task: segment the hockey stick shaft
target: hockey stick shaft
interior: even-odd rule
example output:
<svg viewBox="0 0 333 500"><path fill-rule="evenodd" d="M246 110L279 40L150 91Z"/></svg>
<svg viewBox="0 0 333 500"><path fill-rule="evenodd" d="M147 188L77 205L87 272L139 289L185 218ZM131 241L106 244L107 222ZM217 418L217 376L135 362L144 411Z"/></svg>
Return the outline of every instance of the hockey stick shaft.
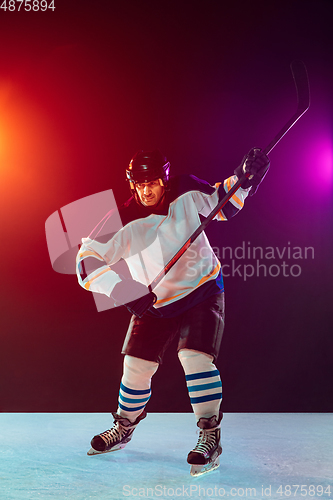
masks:
<svg viewBox="0 0 333 500"><path fill-rule="evenodd" d="M228 192L218 204L192 234L174 256L166 265L162 271L158 274L148 287L151 292L176 263L181 257L189 247L206 228L211 221L222 209L233 195L239 188L244 181L250 174L248 174L241 177Z"/></svg>
<svg viewBox="0 0 333 500"><path fill-rule="evenodd" d="M264 154L268 155L281 139L307 110L310 104L310 96L308 78L306 68L303 62L295 60L291 64L291 69L295 84L297 93L297 109L295 113L275 137L267 147L263 150ZM159 274L155 278L148 287L151 292L154 289L181 257L189 247L206 228L212 220L218 214L241 185L250 175L250 173L246 173L239 179L207 217L198 227Z"/></svg>
<svg viewBox="0 0 333 500"><path fill-rule="evenodd" d="M310 94L308 78L306 67L304 63L300 60L296 60L291 63L291 69L296 89L297 95L297 109L295 113L275 137L271 142L263 151L267 156L272 150L290 129L299 119L306 112L310 105Z"/></svg>

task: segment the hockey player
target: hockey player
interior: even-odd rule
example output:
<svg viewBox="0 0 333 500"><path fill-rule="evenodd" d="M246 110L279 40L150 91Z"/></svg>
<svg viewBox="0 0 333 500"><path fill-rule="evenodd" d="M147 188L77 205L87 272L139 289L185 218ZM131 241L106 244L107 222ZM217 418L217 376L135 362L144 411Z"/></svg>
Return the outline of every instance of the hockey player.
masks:
<svg viewBox="0 0 333 500"><path fill-rule="evenodd" d="M131 439L135 428L146 415L145 407L151 395L151 380L163 358L166 348L177 335L178 341L178 356L184 370L191 404L200 432L197 444L187 457L193 476L217 468L222 450L220 439L222 388L221 378L215 363L219 352L224 326L224 290L220 264L203 232L199 236L152 292L147 286L200 224L200 215L207 216L244 172L251 174L218 214L217 220L228 220L241 209L248 194L253 194L269 168L269 159L258 149L252 149L231 177L213 186L191 175L169 177L170 165L160 151L139 151L132 159L126 172L132 196L119 210L123 226L106 244L84 237L77 259L79 283L86 289L105 294L118 305L124 304L133 313L123 347L124 363L117 412L113 413L114 427L93 437L88 455L110 452L123 448ZM123 258L128 266L131 278L118 275L111 267ZM95 259L100 265L85 277L81 274L84 259Z"/></svg>

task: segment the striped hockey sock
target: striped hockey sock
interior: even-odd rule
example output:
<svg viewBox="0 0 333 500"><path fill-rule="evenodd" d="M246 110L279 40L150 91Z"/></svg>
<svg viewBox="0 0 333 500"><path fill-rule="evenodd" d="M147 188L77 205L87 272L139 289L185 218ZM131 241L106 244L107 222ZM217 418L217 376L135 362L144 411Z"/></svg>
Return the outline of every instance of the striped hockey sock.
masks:
<svg viewBox="0 0 333 500"><path fill-rule="evenodd" d="M184 370L186 377L186 381L192 407L197 421L201 418L209 418L216 414L218 418L220 405L222 400L222 384L219 371L212 361L212 356L200 352L187 349L182 349L178 354L179 358Z"/></svg>
<svg viewBox="0 0 333 500"><path fill-rule="evenodd" d="M150 398L151 394L151 379L158 367L158 363L145 360L127 355L125 355L124 362L124 369L120 387L118 402L118 408L117 413L133 422L141 414Z"/></svg>

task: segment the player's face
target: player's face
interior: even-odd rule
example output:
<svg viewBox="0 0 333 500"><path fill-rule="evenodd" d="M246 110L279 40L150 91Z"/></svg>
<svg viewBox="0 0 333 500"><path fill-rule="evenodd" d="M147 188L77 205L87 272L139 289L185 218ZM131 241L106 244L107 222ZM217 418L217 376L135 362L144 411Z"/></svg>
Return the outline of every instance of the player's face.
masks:
<svg viewBox="0 0 333 500"><path fill-rule="evenodd" d="M140 200L142 204L148 207L155 206L161 199L164 193L164 186L160 184L160 179L159 179L148 182L142 183L136 183L135 186Z"/></svg>

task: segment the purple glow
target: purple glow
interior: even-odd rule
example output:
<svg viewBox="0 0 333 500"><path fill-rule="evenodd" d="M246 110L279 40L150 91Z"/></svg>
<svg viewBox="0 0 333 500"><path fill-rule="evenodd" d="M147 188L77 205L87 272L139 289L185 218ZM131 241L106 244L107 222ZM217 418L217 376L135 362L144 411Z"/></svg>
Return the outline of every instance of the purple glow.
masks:
<svg viewBox="0 0 333 500"><path fill-rule="evenodd" d="M305 149L305 160L308 173L313 181L315 175L315 182L317 186L321 185L324 190L330 190L333 185L333 143L332 138L328 136L327 132L319 137L315 137L311 140L309 140Z"/></svg>
<svg viewBox="0 0 333 500"><path fill-rule="evenodd" d="M333 178L333 152L332 141L325 140L320 147L318 158L318 174L321 179L325 181L331 185Z"/></svg>

